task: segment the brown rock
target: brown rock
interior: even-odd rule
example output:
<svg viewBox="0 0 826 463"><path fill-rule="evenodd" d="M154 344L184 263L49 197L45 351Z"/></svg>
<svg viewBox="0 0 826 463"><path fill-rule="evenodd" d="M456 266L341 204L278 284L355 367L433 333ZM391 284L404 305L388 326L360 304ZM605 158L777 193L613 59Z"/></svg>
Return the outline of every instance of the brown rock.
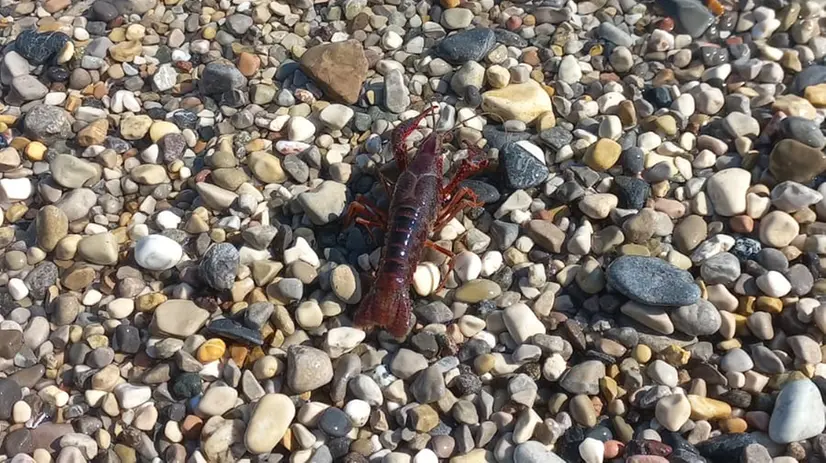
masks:
<svg viewBox="0 0 826 463"><path fill-rule="evenodd" d="M49 13L55 13L66 8L71 4L71 0L47 0L43 5L44 9Z"/></svg>
<svg viewBox="0 0 826 463"><path fill-rule="evenodd" d="M306 51L300 59L300 66L303 72L313 79L329 97L351 104L357 103L368 69L368 63L361 43L353 39L343 42L317 45Z"/></svg>
<svg viewBox="0 0 826 463"><path fill-rule="evenodd" d="M64 435L72 432L73 434L74 430L71 424L59 424L51 422L44 422L43 424L33 429L31 434L33 447L47 449L53 448L52 445L54 443Z"/></svg>
<svg viewBox="0 0 826 463"><path fill-rule="evenodd" d="M245 52L242 52L239 57L238 66L239 71L246 77L250 77L254 75L260 67L261 61L259 57L253 54Z"/></svg>
<svg viewBox="0 0 826 463"><path fill-rule="evenodd" d="M528 236L532 239L542 248L548 251L555 253L561 252L562 246L566 236L564 231L551 222L546 220L532 220L528 222L526 229Z"/></svg>
<svg viewBox="0 0 826 463"><path fill-rule="evenodd" d="M730 219L730 225L733 232L740 233L751 233L754 228L754 221L751 217L744 215L739 216L735 216Z"/></svg>
<svg viewBox="0 0 826 463"><path fill-rule="evenodd" d="M780 182L789 180L805 184L810 182L815 177L826 170L826 155L819 150L792 139L785 139L776 144L770 155L769 168L776 180Z"/></svg>
<svg viewBox="0 0 826 463"><path fill-rule="evenodd" d="M8 359L13 359L15 355L19 352L23 345L23 339L22 332L18 330L0 330L0 357Z"/></svg>
<svg viewBox="0 0 826 463"><path fill-rule="evenodd" d="M88 287L94 280L96 276L95 270L91 267L84 264L78 264L64 274L61 279L62 285L66 288L75 291L80 291Z"/></svg>
<svg viewBox="0 0 826 463"><path fill-rule="evenodd" d="M98 145L102 144L107 134L109 125L107 119L99 119L89 124L78 132L77 140L80 145L86 147L93 145Z"/></svg>
<svg viewBox="0 0 826 463"><path fill-rule="evenodd" d="M67 235L68 231L68 219L65 213L57 207L52 205L48 205L41 208L38 212L36 219L36 229L37 243L44 251L49 252L53 250L61 239Z"/></svg>

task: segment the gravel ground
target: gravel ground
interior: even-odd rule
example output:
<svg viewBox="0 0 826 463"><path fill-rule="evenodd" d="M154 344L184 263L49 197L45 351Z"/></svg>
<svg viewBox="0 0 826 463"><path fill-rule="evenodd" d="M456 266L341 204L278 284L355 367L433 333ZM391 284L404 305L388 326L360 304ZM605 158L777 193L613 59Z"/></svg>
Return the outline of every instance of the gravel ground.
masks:
<svg viewBox="0 0 826 463"><path fill-rule="evenodd" d="M826 114L826 6L822 0L750 0L702 3L697 0L412 1L408 0L0 0L0 461L19 463L251 462L500 463L784 463L826 461L826 369L823 343L826 325L826 137L820 128ZM431 238L455 254L451 268L441 254L428 250L414 266L411 330L403 339L353 325L353 314L370 289L385 240L385 231L342 224L346 207L361 195L385 208L389 201L380 177L393 174L390 132L431 105L439 106L405 141L411 152L432 132L450 138L443 148L447 179L475 144L491 163L465 183L485 205L466 209Z"/></svg>

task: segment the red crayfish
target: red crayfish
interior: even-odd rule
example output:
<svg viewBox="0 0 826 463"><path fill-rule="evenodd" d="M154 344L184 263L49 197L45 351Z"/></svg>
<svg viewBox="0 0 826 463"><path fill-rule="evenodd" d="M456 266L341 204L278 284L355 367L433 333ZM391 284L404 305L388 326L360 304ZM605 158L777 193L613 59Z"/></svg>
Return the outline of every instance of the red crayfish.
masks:
<svg viewBox="0 0 826 463"><path fill-rule="evenodd" d="M396 337L403 337L409 330L412 307L410 289L414 273L425 249L430 248L451 258L455 254L429 240L430 235L439 231L458 213L468 207L482 206L477 196L470 188L460 187L460 183L489 165L480 148L466 144L469 155L460 162L452 179L446 184L443 177L443 135L433 131L420 142L415 156L410 160L404 141L427 116L432 114L438 106L432 105L418 116L402 122L391 134L391 150L400 173L394 185L382 178L391 201L387 214L363 196L351 204L347 212L346 223L354 222L369 227L376 227L386 231L385 242L374 280L355 315L355 324L365 328L376 327L383 328ZM448 274L452 266L452 258L448 265ZM443 287L444 279L438 288Z"/></svg>

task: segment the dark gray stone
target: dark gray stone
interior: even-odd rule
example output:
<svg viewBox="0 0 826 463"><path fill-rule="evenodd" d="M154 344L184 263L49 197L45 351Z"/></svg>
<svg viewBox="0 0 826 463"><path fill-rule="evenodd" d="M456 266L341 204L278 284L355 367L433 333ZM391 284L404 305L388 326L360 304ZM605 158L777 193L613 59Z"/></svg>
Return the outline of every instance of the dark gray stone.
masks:
<svg viewBox="0 0 826 463"><path fill-rule="evenodd" d="M58 269L56 265L49 261L43 261L34 268L26 277L24 281L29 290L32 297L37 300L43 299L48 288L56 282L58 277Z"/></svg>
<svg viewBox="0 0 826 463"><path fill-rule="evenodd" d="M547 179L549 172L548 167L531 153L515 143L509 143L503 147L500 154L503 159L503 164L506 181L509 187L517 189L523 189L533 187L539 185Z"/></svg>
<svg viewBox="0 0 826 463"><path fill-rule="evenodd" d="M556 151L569 144L573 141L573 136L570 131L560 126L556 126L549 129L544 130L539 133L540 140L546 145Z"/></svg>
<svg viewBox="0 0 826 463"><path fill-rule="evenodd" d="M492 49L496 42L496 36L492 30L483 28L476 28L457 33L443 39L438 45L436 49L438 55L446 60L456 64L463 64L470 61L479 61L483 59L488 52Z"/></svg>
<svg viewBox="0 0 826 463"><path fill-rule="evenodd" d="M701 270L701 275L706 283L711 285L716 284L720 284L727 285L735 281L741 273L740 263L736 256L728 252L724 252L715 255L707 259L702 263Z"/></svg>
<svg viewBox="0 0 826 463"><path fill-rule="evenodd" d="M227 290L231 288L235 280L237 270L240 260L240 256L237 250L232 244L226 243L219 243L210 248L203 257L199 267L199 271L202 278L210 287L219 290Z"/></svg>
<svg viewBox="0 0 826 463"><path fill-rule="evenodd" d="M247 80L235 66L231 64L213 62L206 65L200 80L200 89L203 94L209 95L222 94L235 89L240 89L247 85Z"/></svg>
<svg viewBox="0 0 826 463"><path fill-rule="evenodd" d="M807 87L820 84L826 82L826 66L822 65L813 65L806 68L801 72L796 75L789 88L789 92L802 96Z"/></svg>
<svg viewBox="0 0 826 463"><path fill-rule="evenodd" d="M446 391L443 375L439 368L435 366L431 366L418 374L410 387L411 393L417 402L425 404L435 402L442 398Z"/></svg>
<svg viewBox="0 0 826 463"><path fill-rule="evenodd" d="M49 145L56 142L70 138L73 134L67 112L60 107L40 104L33 107L26 113L23 120L25 129L24 131L29 137Z"/></svg>
<svg viewBox="0 0 826 463"><path fill-rule="evenodd" d="M818 149L822 149L826 144L826 137L820 129L819 125L813 121L800 117L791 116L784 118L781 122L781 128L785 137L794 139L805 144Z"/></svg>
<svg viewBox="0 0 826 463"><path fill-rule="evenodd" d="M267 322L274 311L274 307L272 303L265 301L261 301L252 304L244 311L244 324L248 327L255 330L260 330Z"/></svg>
<svg viewBox="0 0 826 463"><path fill-rule="evenodd" d="M656 4L664 10L668 16L671 16L677 24L679 29L690 35L694 38L700 37L715 22L715 18L705 5L696 0L657 0Z"/></svg>
<svg viewBox="0 0 826 463"><path fill-rule="evenodd" d="M352 428L352 425L348 416L341 410L335 407L328 407L321 415L319 419L319 428L327 434L334 437L342 437L348 434Z"/></svg>
<svg viewBox="0 0 826 463"><path fill-rule="evenodd" d="M16 382L11 379L5 378L0 378L0 420L7 420L11 418L13 406L16 402L22 399L22 395L21 386Z"/></svg>
<svg viewBox="0 0 826 463"><path fill-rule="evenodd" d="M632 300L645 304L659 306L680 306L693 304L700 298L700 289L694 282L692 275L688 272L680 269L659 258L635 256L622 256L614 261L607 269L607 281L616 290Z"/></svg>
<svg viewBox="0 0 826 463"><path fill-rule="evenodd" d="M746 447L751 444L755 443L755 438L750 434L744 432L739 434L723 434L705 441L698 444L697 447L701 455L712 461L736 461L740 459Z"/></svg>
<svg viewBox="0 0 826 463"><path fill-rule="evenodd" d="M226 338L243 343L258 345L264 344L260 331L251 329L241 325L233 320L227 319L217 319L207 325L207 330L220 337Z"/></svg>

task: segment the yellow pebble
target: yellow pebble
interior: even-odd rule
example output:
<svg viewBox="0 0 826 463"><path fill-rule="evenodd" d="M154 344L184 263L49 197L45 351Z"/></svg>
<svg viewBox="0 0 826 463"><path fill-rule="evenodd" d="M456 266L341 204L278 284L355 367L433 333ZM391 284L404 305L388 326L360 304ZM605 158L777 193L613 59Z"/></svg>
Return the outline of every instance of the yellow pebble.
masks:
<svg viewBox="0 0 826 463"><path fill-rule="evenodd" d="M222 358L226 350L226 345L223 340L216 338L208 340L201 345L198 350L197 355L198 360L203 363L211 362Z"/></svg>
<svg viewBox="0 0 826 463"><path fill-rule="evenodd" d="M109 345L109 340L107 336L100 334L95 334L88 337L86 341L93 350L100 347L105 347Z"/></svg>
<svg viewBox="0 0 826 463"><path fill-rule="evenodd" d="M719 423L721 431L725 433L741 433L745 432L748 428L747 422L742 418L730 418L721 421Z"/></svg>
<svg viewBox="0 0 826 463"><path fill-rule="evenodd" d="M26 156L29 160L34 162L43 160L46 152L47 148L43 143L37 141L33 141L26 146L25 151Z"/></svg>
<svg viewBox="0 0 826 463"><path fill-rule="evenodd" d="M14 223L21 219L25 214L28 210L28 208L25 204L21 203L15 203L8 208L5 214L6 221L10 223Z"/></svg>
<svg viewBox="0 0 826 463"><path fill-rule="evenodd" d="M167 300L167 296L162 293L149 293L136 298L136 309L141 312L145 312L153 310L162 303Z"/></svg>
<svg viewBox="0 0 826 463"><path fill-rule="evenodd" d="M761 296L757 298L757 310L762 311L768 312L774 314L780 314L783 310L783 303L781 299L767 296Z"/></svg>
<svg viewBox="0 0 826 463"><path fill-rule="evenodd" d="M686 365L691 357L691 353L676 344L671 344L659 353L666 362L675 366L681 366Z"/></svg>
<svg viewBox="0 0 826 463"><path fill-rule="evenodd" d="M652 356L652 352L649 346L642 344L638 344L633 351L633 357L638 363L644 364L650 361Z"/></svg>
<svg viewBox="0 0 826 463"><path fill-rule="evenodd" d="M485 354L477 356L474 362L475 368L478 374L484 374L490 371L494 367L495 361L495 357L491 354Z"/></svg>
<svg viewBox="0 0 826 463"><path fill-rule="evenodd" d="M699 420L722 419L730 417L732 412L731 406L727 403L715 399L689 394L687 397L691 406L691 414L690 416L692 420Z"/></svg>
<svg viewBox="0 0 826 463"><path fill-rule="evenodd" d="M717 344L717 348L722 351L728 351L733 349L742 347L742 344L739 339L731 339L727 340L723 340Z"/></svg>

